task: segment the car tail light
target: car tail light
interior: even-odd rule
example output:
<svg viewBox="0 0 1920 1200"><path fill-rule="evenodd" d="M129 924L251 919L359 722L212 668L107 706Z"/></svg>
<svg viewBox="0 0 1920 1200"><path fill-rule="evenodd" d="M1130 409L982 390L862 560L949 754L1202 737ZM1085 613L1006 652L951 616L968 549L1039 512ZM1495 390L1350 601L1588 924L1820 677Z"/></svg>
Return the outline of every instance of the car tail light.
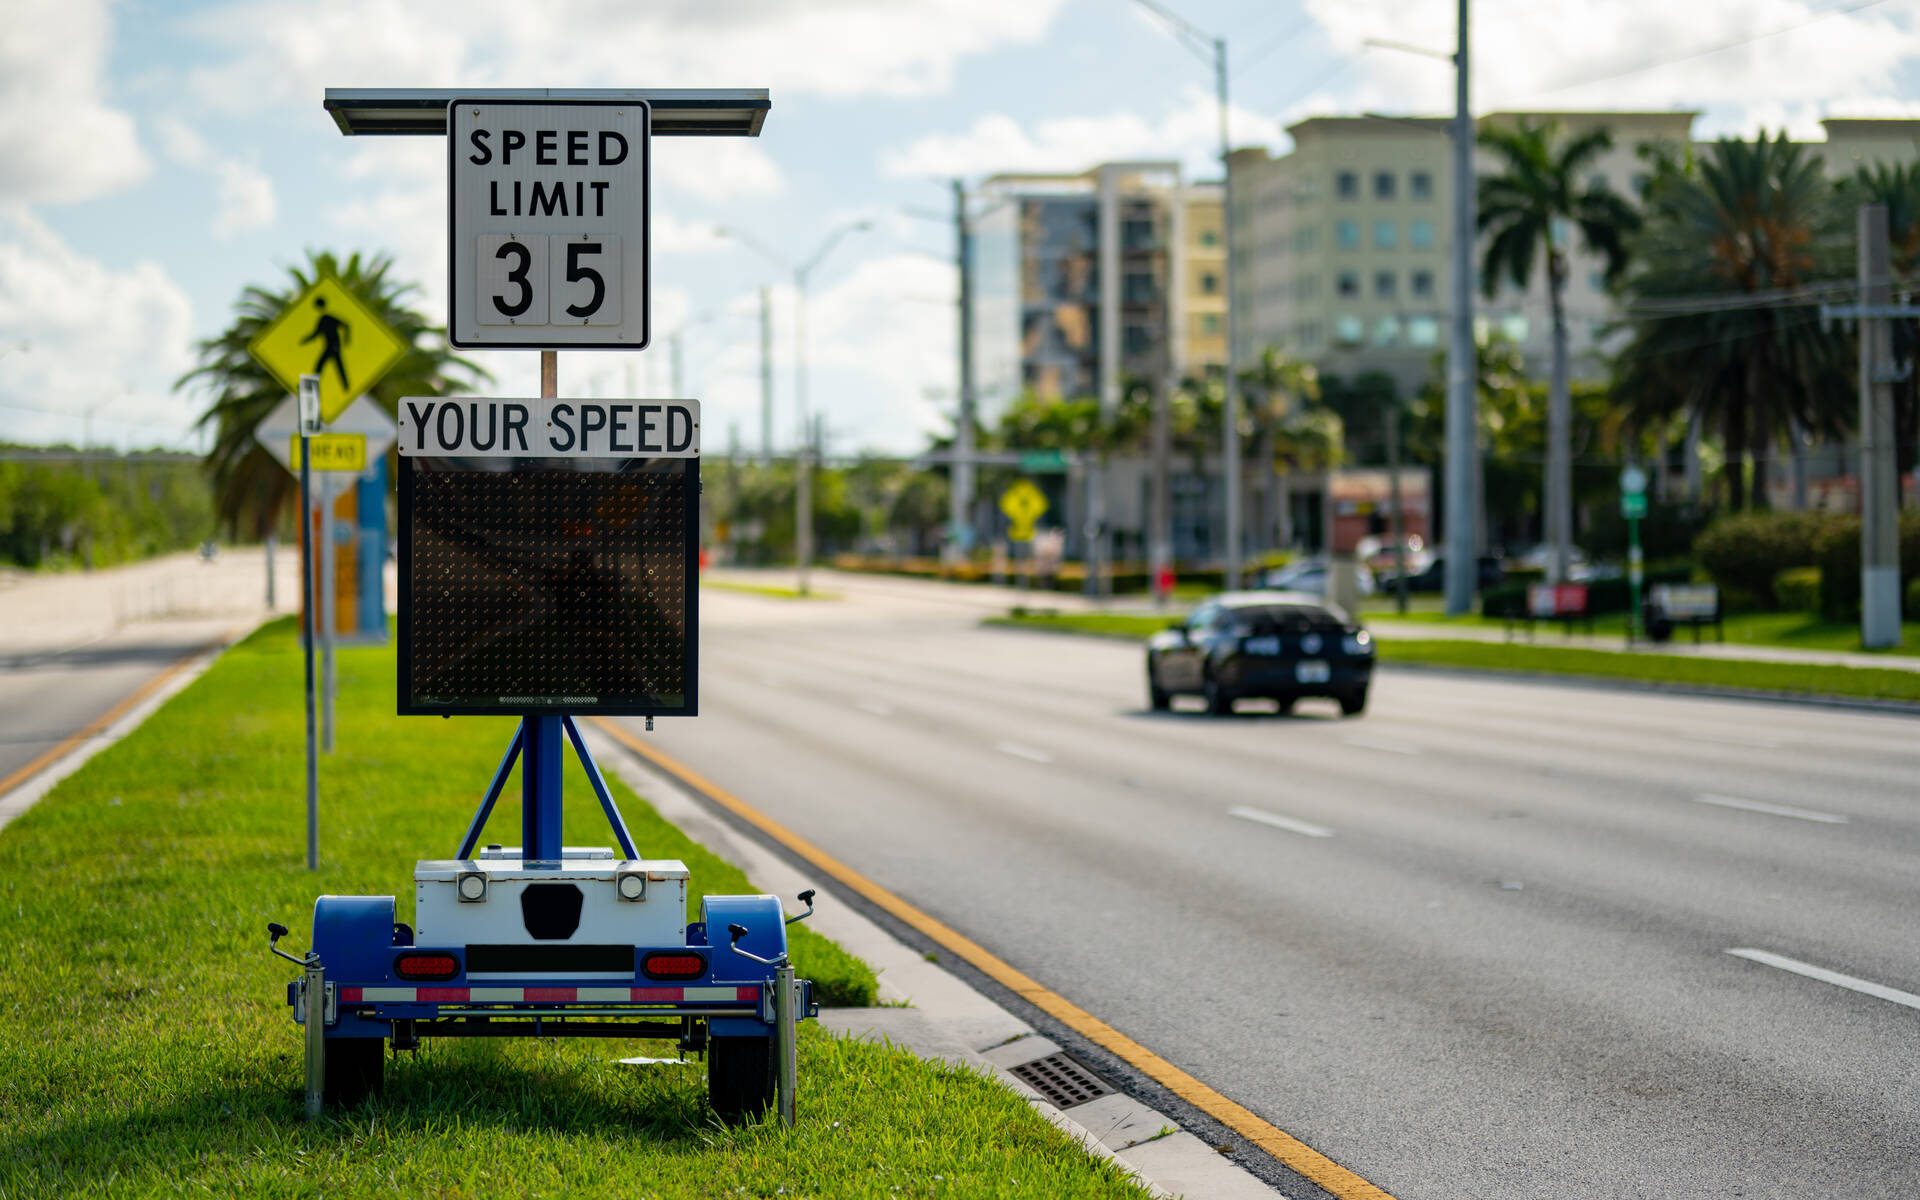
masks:
<svg viewBox="0 0 1920 1200"><path fill-rule="evenodd" d="M680 980L699 977L705 973L707 963L702 955L690 952L657 952L648 954L642 959L641 970L649 979Z"/></svg>
<svg viewBox="0 0 1920 1200"><path fill-rule="evenodd" d="M453 978L460 973L460 961L453 954L442 952L420 953L402 953L393 960L393 971L399 978L411 980L439 981Z"/></svg>

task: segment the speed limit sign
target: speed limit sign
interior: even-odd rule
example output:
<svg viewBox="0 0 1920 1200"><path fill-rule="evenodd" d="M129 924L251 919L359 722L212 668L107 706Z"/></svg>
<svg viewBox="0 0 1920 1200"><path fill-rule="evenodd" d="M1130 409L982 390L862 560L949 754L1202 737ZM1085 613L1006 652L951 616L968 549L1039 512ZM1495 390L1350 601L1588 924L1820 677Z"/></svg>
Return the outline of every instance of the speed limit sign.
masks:
<svg viewBox="0 0 1920 1200"><path fill-rule="evenodd" d="M555 100L529 103L456 98L449 106L450 288L449 341L456 347L541 349L642 348L648 343L649 106L642 100Z"/></svg>

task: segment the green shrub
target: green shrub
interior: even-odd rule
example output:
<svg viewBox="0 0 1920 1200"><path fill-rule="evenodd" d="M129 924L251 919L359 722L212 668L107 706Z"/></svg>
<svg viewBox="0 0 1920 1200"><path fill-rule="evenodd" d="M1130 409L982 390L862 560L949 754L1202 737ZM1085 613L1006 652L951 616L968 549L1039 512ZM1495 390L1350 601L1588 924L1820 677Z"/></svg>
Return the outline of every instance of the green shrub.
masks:
<svg viewBox="0 0 1920 1200"><path fill-rule="evenodd" d="M1822 571L1819 567L1792 567L1777 573L1773 582L1773 594L1784 611L1813 613L1820 606Z"/></svg>
<svg viewBox="0 0 1920 1200"><path fill-rule="evenodd" d="M1724 589L1736 589L1752 596L1763 608L1776 608L1780 603L1772 588L1776 575L1789 568L1823 565L1816 544L1829 527L1845 519L1822 513L1744 513L1722 517L1711 524L1694 542L1696 555L1714 582Z"/></svg>
<svg viewBox="0 0 1920 1200"><path fill-rule="evenodd" d="M1904 601L1903 620L1909 620L1920 619L1920 577L1908 581L1905 590Z"/></svg>
<svg viewBox="0 0 1920 1200"><path fill-rule="evenodd" d="M1818 564L1822 569L1820 612L1825 619L1838 622L1850 622L1859 619L1861 599L1861 519L1851 515L1832 519L1818 546ZM1900 518L1898 537L1900 574L1904 590L1910 590L1914 580L1920 577L1920 514L1908 513Z"/></svg>

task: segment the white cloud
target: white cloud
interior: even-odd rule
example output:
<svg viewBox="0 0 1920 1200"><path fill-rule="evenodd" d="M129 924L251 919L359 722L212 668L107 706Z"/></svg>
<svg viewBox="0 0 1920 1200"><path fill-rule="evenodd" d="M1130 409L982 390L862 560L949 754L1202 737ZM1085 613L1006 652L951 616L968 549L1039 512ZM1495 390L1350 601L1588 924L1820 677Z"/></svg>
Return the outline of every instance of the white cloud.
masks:
<svg viewBox="0 0 1920 1200"><path fill-rule="evenodd" d="M1710 108L1697 132L1751 134L1763 125L1817 138L1819 117L1879 109L1899 97L1898 73L1920 61L1920 20L1894 5L1848 14L1810 0L1610 0L1606 3L1505 5L1476 21L1473 30L1473 95L1475 111ZM1385 49L1371 49L1338 84L1290 105L1286 117L1337 111L1450 112L1453 83L1450 66ZM1455 39L1450 5L1407 5L1401 0L1307 0L1307 7L1335 54L1355 54L1366 37L1381 37L1449 52ZM1756 40L1712 53L1694 53L1743 39Z"/></svg>
<svg viewBox="0 0 1920 1200"><path fill-rule="evenodd" d="M1040 40L1065 0L683 0L604 0L566 5L528 4L521 0L333 0L325 5L285 0L238 0L196 15L187 27L229 53L224 61L192 72L190 81L204 102L240 110L266 102L314 104L327 86L525 86L527 80L567 80L578 86L631 86L636 79L657 86L767 87L830 96L923 96L946 91L959 58Z"/></svg>
<svg viewBox="0 0 1920 1200"><path fill-rule="evenodd" d="M1026 124L1004 113L982 117L964 134L931 134L881 156L881 173L894 178L977 176L1000 172L1079 171L1107 161L1172 159L1183 162L1190 178L1218 178L1218 111L1216 99L1199 87L1188 87L1177 106L1154 121L1128 110L1100 116L1057 117ZM1230 130L1233 146L1275 144L1283 136L1276 121L1237 106L1230 108Z"/></svg>
<svg viewBox="0 0 1920 1200"><path fill-rule="evenodd" d="M177 118L161 117L153 124L164 153L172 162L210 174L215 187L216 204L211 224L211 234L216 241L228 241L237 235L271 225L277 214L277 197L272 180L251 163L216 155L202 136Z"/></svg>
<svg viewBox="0 0 1920 1200"><path fill-rule="evenodd" d="M87 409L95 409L92 426L95 438L122 445L183 444L198 407L195 400L171 392L171 382L192 365L192 313L187 294L157 265L147 261L117 272L77 252L21 206L0 210L0 329L6 329L4 374L0 376L0 402L18 407L0 407L7 437L23 441L81 438Z"/></svg>
<svg viewBox="0 0 1920 1200"><path fill-rule="evenodd" d="M787 182L772 158L754 141L734 138L660 138L652 140L652 175L654 182L711 201L776 196L784 191Z"/></svg>
<svg viewBox="0 0 1920 1200"><path fill-rule="evenodd" d="M106 103L101 77L112 27L104 0L13 0L6 11L4 32L0 32L0 199L39 203L69 202L109 193L145 177L150 165L138 142L131 117Z"/></svg>

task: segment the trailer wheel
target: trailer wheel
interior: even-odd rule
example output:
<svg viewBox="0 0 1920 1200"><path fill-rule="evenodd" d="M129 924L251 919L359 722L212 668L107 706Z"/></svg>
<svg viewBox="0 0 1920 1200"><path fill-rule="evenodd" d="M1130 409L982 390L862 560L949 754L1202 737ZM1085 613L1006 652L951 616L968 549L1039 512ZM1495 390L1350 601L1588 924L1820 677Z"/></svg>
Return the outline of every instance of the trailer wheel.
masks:
<svg viewBox="0 0 1920 1200"><path fill-rule="evenodd" d="M328 1106L352 1106L381 1091L383 1086L386 1043L382 1038L326 1038L325 1043L325 1069L324 1100Z"/></svg>
<svg viewBox="0 0 1920 1200"><path fill-rule="evenodd" d="M727 1124L740 1124L767 1111L773 1103L775 1087L775 1058L771 1036L710 1037L708 1043L709 1101L715 1113Z"/></svg>

